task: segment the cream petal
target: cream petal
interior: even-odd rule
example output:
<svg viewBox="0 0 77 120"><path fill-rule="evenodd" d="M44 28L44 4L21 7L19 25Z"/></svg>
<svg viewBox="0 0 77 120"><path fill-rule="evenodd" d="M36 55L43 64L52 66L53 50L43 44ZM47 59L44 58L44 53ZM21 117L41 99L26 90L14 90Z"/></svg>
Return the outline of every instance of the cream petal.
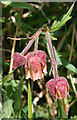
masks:
<svg viewBox="0 0 77 120"><path fill-rule="evenodd" d="M43 69L43 71L46 75L47 73L47 65L45 65Z"/></svg>
<svg viewBox="0 0 77 120"><path fill-rule="evenodd" d="M25 78L28 79L31 77L30 74L29 70L25 72L27 73L24 74L26 74Z"/></svg>

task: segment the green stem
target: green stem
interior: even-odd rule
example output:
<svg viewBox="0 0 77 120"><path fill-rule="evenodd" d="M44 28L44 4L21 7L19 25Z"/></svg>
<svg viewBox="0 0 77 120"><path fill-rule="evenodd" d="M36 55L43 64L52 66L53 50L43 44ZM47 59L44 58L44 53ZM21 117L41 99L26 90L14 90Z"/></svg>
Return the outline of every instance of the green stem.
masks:
<svg viewBox="0 0 77 120"><path fill-rule="evenodd" d="M58 118L67 118L67 116L65 112L62 100L57 99L58 105Z"/></svg>
<svg viewBox="0 0 77 120"><path fill-rule="evenodd" d="M30 78L28 81L28 118L32 118L32 104L31 95L30 82Z"/></svg>

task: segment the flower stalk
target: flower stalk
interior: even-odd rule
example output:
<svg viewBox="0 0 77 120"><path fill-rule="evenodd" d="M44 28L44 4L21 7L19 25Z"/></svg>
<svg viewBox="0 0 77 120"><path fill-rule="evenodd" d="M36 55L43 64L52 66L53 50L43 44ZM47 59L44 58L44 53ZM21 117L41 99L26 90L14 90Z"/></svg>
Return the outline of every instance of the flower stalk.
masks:
<svg viewBox="0 0 77 120"><path fill-rule="evenodd" d="M55 81L58 77L57 66L54 56L54 54L52 44L51 37L50 39L50 34L47 30L46 32L46 36L48 43L51 55L51 63L52 65L50 71L50 73L53 67L54 69L54 75Z"/></svg>
<svg viewBox="0 0 77 120"><path fill-rule="evenodd" d="M39 37L37 35L36 39L34 49L34 51L37 51L38 47L38 41Z"/></svg>
<svg viewBox="0 0 77 120"><path fill-rule="evenodd" d="M35 39L36 38L34 38L30 40L28 44L23 50L21 53L21 55L25 55L25 54L29 49L32 45Z"/></svg>

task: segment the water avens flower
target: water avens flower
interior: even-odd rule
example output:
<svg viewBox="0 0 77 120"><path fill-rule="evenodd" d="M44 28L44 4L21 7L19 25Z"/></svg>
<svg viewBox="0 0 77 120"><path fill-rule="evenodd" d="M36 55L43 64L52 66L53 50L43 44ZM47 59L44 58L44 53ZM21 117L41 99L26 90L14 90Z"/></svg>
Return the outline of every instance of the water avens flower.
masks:
<svg viewBox="0 0 77 120"><path fill-rule="evenodd" d="M64 98L64 100L67 96L68 94L69 96L69 86L67 81L66 78L62 77L58 77L56 80L54 79L49 80L46 84L46 86L48 89L50 93L56 101L58 97L59 100L60 99Z"/></svg>
<svg viewBox="0 0 77 120"><path fill-rule="evenodd" d="M43 77L43 73L47 73L47 69L46 60L46 53L44 51L38 50L36 51L30 52L26 55L27 61L28 65L27 63L28 67L29 68L25 69L26 79L29 79L30 78L34 80L34 81L38 79L42 79Z"/></svg>
<svg viewBox="0 0 77 120"><path fill-rule="evenodd" d="M67 81L66 78L62 77L58 77L57 66L54 56L54 54L52 46L52 42L50 36L50 34L47 29L46 33L46 37L48 42L49 48L51 55L51 68L49 74L50 76L52 68L53 68L54 72L54 78L50 80L46 83L46 86L51 94L52 96L53 94L54 99L57 100L57 98L60 99L64 98L64 100L67 96L68 94L69 96L69 89L70 89Z"/></svg>
<svg viewBox="0 0 77 120"><path fill-rule="evenodd" d="M21 54L16 52L13 57L14 58L13 61L13 66L14 70L20 66L22 65L23 66L24 64L25 68L25 71L26 79L29 79L30 78L35 81L35 80L40 79L44 78L43 77L43 73L47 73L46 57L47 56L45 52L40 50L36 50L38 51L35 51L27 53L27 54L28 55L24 56Z"/></svg>
<svg viewBox="0 0 77 120"><path fill-rule="evenodd" d="M25 67L25 73L26 79L29 79L28 82L28 118L32 118L32 107L31 92L30 83L30 79L29 78L33 79L35 82L35 80L43 78L43 73L47 73L46 57L46 53L44 51L38 50L37 51L38 45L38 38L43 29L44 28L41 28L31 37L28 36L28 37L23 39L27 39L27 38L31 40L29 42L28 44L21 53L16 52L13 56L13 66L14 70L20 66L21 66L21 65ZM33 52L30 52L26 54L26 53L29 49L33 43L35 40L35 48ZM22 38L15 38L15 40L19 40ZM13 39L12 37L11 39Z"/></svg>
<svg viewBox="0 0 77 120"><path fill-rule="evenodd" d="M22 65L23 66L24 64L26 69L27 67L27 61L26 57L17 52L15 54L14 52L13 59L13 68L14 70L20 66Z"/></svg>
<svg viewBox="0 0 77 120"><path fill-rule="evenodd" d="M43 73L47 73L46 57L47 56L45 52L40 50L36 50L32 52L30 52L25 55L25 54L29 49L33 43L35 39L36 41L38 37L43 29L44 28L40 28L32 37L28 37L28 39L31 39L28 44L21 53L16 52L13 56L13 66L14 70L20 66L22 65L23 66L24 65L25 66L25 70L26 78L27 79L31 78L32 79L35 81L35 80L43 78ZM22 38L17 38L18 40ZM12 37L11 39L13 39Z"/></svg>

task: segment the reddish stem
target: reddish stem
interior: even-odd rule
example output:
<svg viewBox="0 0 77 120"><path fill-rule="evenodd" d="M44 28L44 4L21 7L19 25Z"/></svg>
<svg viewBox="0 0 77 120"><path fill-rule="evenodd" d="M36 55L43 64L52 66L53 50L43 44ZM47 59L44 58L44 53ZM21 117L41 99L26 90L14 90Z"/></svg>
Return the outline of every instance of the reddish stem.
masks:
<svg viewBox="0 0 77 120"><path fill-rule="evenodd" d="M43 29L44 28L40 28L32 37L26 37L29 39L33 39L31 40L30 40L28 44L25 48L21 53L22 55L26 55L25 54L29 49L33 43L37 36L39 36L39 35Z"/></svg>
<svg viewBox="0 0 77 120"><path fill-rule="evenodd" d="M52 44L51 37L50 39L50 34L47 30L46 32L46 36L48 43L51 55L51 62L53 59L54 65L53 64L54 72L54 78L57 79L58 75L57 69L57 65L55 60L54 55ZM52 67L52 66L51 65L51 67Z"/></svg>
<svg viewBox="0 0 77 120"><path fill-rule="evenodd" d="M29 49L33 43L35 39L35 36L33 39L29 41L28 45L25 47L21 53L21 55L25 55L25 54Z"/></svg>
<svg viewBox="0 0 77 120"><path fill-rule="evenodd" d="M40 28L32 37L27 37L28 39L32 39L40 34L43 29L44 28Z"/></svg>

